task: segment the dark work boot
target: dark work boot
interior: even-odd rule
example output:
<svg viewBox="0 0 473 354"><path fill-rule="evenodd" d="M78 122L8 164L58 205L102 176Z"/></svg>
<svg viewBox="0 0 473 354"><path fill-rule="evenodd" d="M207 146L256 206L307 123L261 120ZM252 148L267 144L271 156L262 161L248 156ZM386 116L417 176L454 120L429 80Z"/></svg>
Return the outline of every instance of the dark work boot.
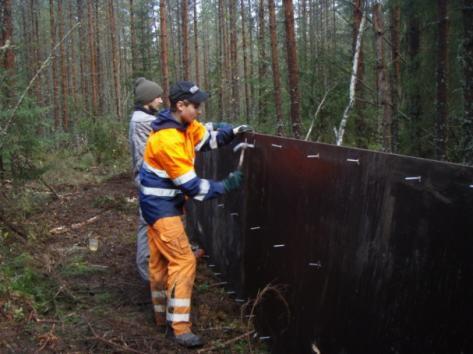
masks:
<svg viewBox="0 0 473 354"><path fill-rule="evenodd" d="M180 335L174 336L173 340L180 345L185 347L188 348L192 348L199 347L203 345L203 341L200 336L196 335L191 332L187 333L185 333Z"/></svg>

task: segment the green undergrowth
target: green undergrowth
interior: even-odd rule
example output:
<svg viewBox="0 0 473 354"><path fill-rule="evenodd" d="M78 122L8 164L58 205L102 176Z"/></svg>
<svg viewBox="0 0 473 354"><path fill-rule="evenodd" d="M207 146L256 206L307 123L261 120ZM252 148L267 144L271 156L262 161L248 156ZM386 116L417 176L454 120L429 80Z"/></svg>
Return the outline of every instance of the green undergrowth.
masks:
<svg viewBox="0 0 473 354"><path fill-rule="evenodd" d="M25 320L31 311L44 315L53 312L55 308L54 299L59 287L55 280L49 277L43 272L40 264L27 252L22 252L16 256L12 249L8 249L2 246L0 249L1 258L0 277L0 310L2 317L19 321Z"/></svg>
<svg viewBox="0 0 473 354"><path fill-rule="evenodd" d="M84 254L77 254L68 258L66 263L60 267L59 272L65 279L70 278L88 277L94 274L103 272L107 268L103 268L89 263L85 258Z"/></svg>

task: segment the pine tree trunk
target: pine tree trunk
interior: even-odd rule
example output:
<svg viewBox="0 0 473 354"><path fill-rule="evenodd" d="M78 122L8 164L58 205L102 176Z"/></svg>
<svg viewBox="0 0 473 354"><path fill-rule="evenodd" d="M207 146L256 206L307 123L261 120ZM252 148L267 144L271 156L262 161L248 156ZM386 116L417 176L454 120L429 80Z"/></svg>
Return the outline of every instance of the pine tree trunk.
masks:
<svg viewBox="0 0 473 354"><path fill-rule="evenodd" d="M32 46L30 38L31 34L31 29L29 25L29 21L27 19L28 11L21 11L21 23L19 20L20 26L18 33L21 33L21 43L25 43L25 47L28 47L27 52L31 51ZM22 66L26 67L25 73L26 71L26 78L29 82L34 75L33 70L33 64L31 55L27 55L23 54L23 60Z"/></svg>
<svg viewBox="0 0 473 354"><path fill-rule="evenodd" d="M435 153L436 158L444 161L447 157L448 121L448 99L447 95L448 67L448 14L447 12L448 0L437 0L438 16L438 21L439 25L438 30L437 65L436 80L437 84L436 105L437 112L436 117L435 132L436 130Z"/></svg>
<svg viewBox="0 0 473 354"><path fill-rule="evenodd" d="M245 9L244 0L241 0L240 5L240 11L242 30L242 44L243 66L243 76L244 84L245 104L245 108L246 122L249 123L250 113L249 90L248 79L249 81L248 70L247 44L247 40L245 28L246 22L245 17Z"/></svg>
<svg viewBox="0 0 473 354"><path fill-rule="evenodd" d="M170 74L173 81L181 80L182 78L180 71L180 57L177 52L176 47L177 38L180 37L175 33L179 32L179 26L175 26L175 19L177 22L176 16L172 13L172 9L170 6L170 2L171 1L167 0L168 20L170 31L168 31L169 37L170 38L169 45L170 43L169 50L169 54L171 55Z"/></svg>
<svg viewBox="0 0 473 354"><path fill-rule="evenodd" d="M101 61L102 55L101 51L102 47L101 43L100 22L97 20L101 18L99 11L100 0L95 0L95 10L93 18L94 27L95 39L94 47L96 51L95 57L96 77L95 81L97 86L98 99L97 114L101 115L103 113L104 105L104 93L103 88L104 84L103 80L102 59Z"/></svg>
<svg viewBox="0 0 473 354"><path fill-rule="evenodd" d="M54 125L56 130L60 127L61 123L60 119L58 103L59 91L57 67L57 62L56 58L57 56L57 52L53 52L54 59L52 61L52 72L53 92L53 96L52 103L53 109ZM56 26L54 4L54 0L49 0L50 12L50 38L51 49L52 51L56 44Z"/></svg>
<svg viewBox="0 0 473 354"><path fill-rule="evenodd" d="M189 10L188 9L188 0L181 0L181 9L182 41L182 56L183 72L183 76L184 80L190 80L189 52L188 25Z"/></svg>
<svg viewBox="0 0 473 354"><path fill-rule="evenodd" d="M167 19L167 15L166 0L160 0L160 17L161 49L161 68L163 84L164 98L165 105L168 106L169 104L168 100L169 92L169 77L168 54L168 42Z"/></svg>
<svg viewBox="0 0 473 354"><path fill-rule="evenodd" d="M254 45L254 22L252 14L252 9L251 0L248 0L248 16L249 20L248 24L249 42L249 70L248 74L250 78L254 78L254 65L255 61L254 56L254 49L253 51ZM249 104L251 108L250 118L253 118L256 106L254 103L256 97L254 80L251 80L249 84L250 88L250 99Z"/></svg>
<svg viewBox="0 0 473 354"><path fill-rule="evenodd" d="M238 65L237 56L237 34L236 21L237 13L236 7L238 1L232 0L229 7L230 25L230 58L232 90L231 107L231 116L233 121L239 118L240 112L240 106L239 83Z"/></svg>
<svg viewBox="0 0 473 354"><path fill-rule="evenodd" d="M292 129L294 137L298 139L300 138L301 123L300 118L300 106L299 83L299 77L297 59L297 51L295 39L294 20L294 14L292 0L283 0L285 18L286 38L287 54L288 76L289 80L290 108L291 113Z"/></svg>
<svg viewBox="0 0 473 354"><path fill-rule="evenodd" d="M131 50L132 74L133 78L136 78L137 68L137 63L136 65L137 60L136 55L136 33L134 5L133 0L129 0L130 22L130 34Z"/></svg>
<svg viewBox="0 0 473 354"><path fill-rule="evenodd" d="M90 73L91 83L92 114L94 118L97 113L98 109L98 103L97 99L98 95L97 77L96 60L96 54L94 36L93 10L93 0L87 0L88 24L88 33L89 59L90 65L89 69Z"/></svg>
<svg viewBox="0 0 473 354"><path fill-rule="evenodd" d="M224 0L224 5L222 9L223 17L222 29L223 37L223 61L224 85L222 86L223 90L224 114L225 117L232 117L230 102L231 100L231 71L230 48L230 40L229 29L228 24L229 24L227 11L228 7L228 0Z"/></svg>
<svg viewBox="0 0 473 354"><path fill-rule="evenodd" d="M69 66L70 70L70 74L71 80L70 78L69 93L70 97L72 97L74 102L77 94L77 79L78 75L77 71L76 48L76 44L74 40L72 34L69 40L70 55ZM68 10L69 14L69 25L71 28L74 24L74 17L72 1L69 1L69 6Z"/></svg>
<svg viewBox="0 0 473 354"><path fill-rule="evenodd" d="M65 132L68 130L68 106L67 99L69 91L68 88L68 81L66 63L66 55L65 46L64 42L61 42L60 49L60 59L61 81L61 90L62 122L62 126ZM57 16L60 22L59 25L59 38L60 42L64 36L64 17L62 7L63 0L58 0Z"/></svg>
<svg viewBox="0 0 473 354"><path fill-rule="evenodd" d="M386 71L384 55L384 23L381 4L376 2L373 6L373 25L375 33L376 66L377 86L378 97L377 102L379 114L378 119L379 126L378 133L382 146L382 150L386 152L392 152L392 109L391 90L389 84L389 78Z"/></svg>
<svg viewBox="0 0 473 354"><path fill-rule="evenodd" d="M266 80L266 62L265 39L265 21L264 0L259 0L258 15L259 28L258 35L258 85L259 89L258 96L258 119L263 125L266 121L267 116L265 80Z"/></svg>
<svg viewBox="0 0 473 354"><path fill-rule="evenodd" d="M464 106L464 117L463 132L464 136L463 141L463 161L473 166L473 0L463 0L462 17L463 15L463 32L464 36L463 47L463 62L464 84L463 90Z"/></svg>
<svg viewBox="0 0 473 354"><path fill-rule="evenodd" d="M280 71L279 64L279 57L277 43L277 31L276 20L275 7L274 0L268 0L269 17L269 21L271 44L272 64L274 92L275 108L276 112L276 134L282 137L283 133L283 121L282 112L281 89Z"/></svg>
<svg viewBox="0 0 473 354"><path fill-rule="evenodd" d="M116 35L116 26L114 6L114 0L108 0L109 19L110 27L110 32L112 48L112 66L114 86L115 100L115 107L118 118L120 120L122 119L121 102L121 92L120 69L120 63L119 61L120 55Z"/></svg>
<svg viewBox="0 0 473 354"><path fill-rule="evenodd" d="M3 0L0 4L0 12L2 15L2 19L1 17L3 27L0 31L0 46L8 46L4 51L0 51L0 68L5 70L3 78L5 80L2 84L2 91L0 97L0 109L5 113L9 108L13 107L13 100L15 97L15 77L14 79L15 71L15 54L13 50L13 31L12 0ZM0 178L4 178L4 159L3 150L0 148ZM9 160L15 160L12 155Z"/></svg>
<svg viewBox="0 0 473 354"><path fill-rule="evenodd" d="M12 77L15 66L15 53L13 49L13 25L12 4L12 0L3 0L3 11L2 15L3 25L2 42L2 46L8 44L7 48L4 52L2 67L7 71L7 76Z"/></svg>
<svg viewBox="0 0 473 354"><path fill-rule="evenodd" d="M204 55L203 59L204 89L209 91L213 88L210 86L210 82L209 77L210 79L209 58L210 54L209 35L208 24L202 21L204 26L203 49ZM206 116L210 116L213 112L212 110L213 108L213 100L208 100L204 107Z"/></svg>
<svg viewBox="0 0 473 354"><path fill-rule="evenodd" d="M355 99L353 108L354 112L355 134L356 147L367 148L368 146L368 142L367 135L368 137L367 124L365 118L365 104L360 100L364 100L364 92L362 83L364 79L364 60L363 41L362 39L359 55L357 74L357 80L355 84ZM354 0L353 12L354 18L352 36L352 53L355 52L356 43L363 12L363 0Z"/></svg>
<svg viewBox="0 0 473 354"><path fill-rule="evenodd" d="M198 85L200 84L199 60L199 54L200 56L199 50L198 31L198 27L197 6L197 1L194 1L193 9L194 29L194 50L195 56L194 54L195 75L195 80Z"/></svg>
<svg viewBox="0 0 473 354"><path fill-rule="evenodd" d="M224 25L224 0L218 0L218 34L217 34L219 41L218 49L219 63L219 74L220 82L218 90L219 99L218 102L218 113L219 117L223 117L226 112L224 111L225 103L224 89L226 85L225 84L225 48Z"/></svg>
<svg viewBox="0 0 473 354"><path fill-rule="evenodd" d="M420 90L421 85L416 80L412 80L407 88L408 112L410 120L410 141L412 145L410 154L417 156L421 155L421 129L420 125L422 116ZM414 78L418 75L419 69L419 60L420 38L419 20L418 15L414 9L410 8L408 10L408 77Z"/></svg>
<svg viewBox="0 0 473 354"><path fill-rule="evenodd" d="M40 44L41 42L39 36L39 16L40 8L38 2L34 0L30 0L30 6L32 26L33 52L33 72L35 73L39 70L40 64ZM33 88L34 95L38 104L42 105L43 101L41 89L41 79L42 75L41 74L35 82Z"/></svg>
<svg viewBox="0 0 473 354"><path fill-rule="evenodd" d="M121 78L125 78L133 80L130 69L129 60L132 53L128 54L130 49L127 44L127 40L129 37L128 33L128 28L122 24L121 29L121 34L122 44L120 44L120 54L121 60L120 58L121 66L120 64L121 72ZM118 23L124 23L125 19L124 18L124 13L120 10L117 17ZM125 106L129 103L125 100L123 101L124 107L122 109L122 111L127 109ZM125 90L121 89L128 94L128 91L125 87Z"/></svg>
<svg viewBox="0 0 473 354"><path fill-rule="evenodd" d="M88 81L86 78L86 69L87 65L86 50L87 45L84 42L84 29L85 27L83 13L83 0L77 0L77 13L78 21L82 24L78 29L79 50L80 68L80 73L79 75L82 98L85 106L90 108L90 97L88 87Z"/></svg>
<svg viewBox="0 0 473 354"><path fill-rule="evenodd" d="M401 61L400 52L401 48L400 37L401 26L400 17L400 8L399 3L396 2L392 7L390 12L391 16L391 59L393 66L391 78L393 118L392 127L393 152L399 152L399 108L401 96Z"/></svg>
<svg viewBox="0 0 473 354"><path fill-rule="evenodd" d="M300 3L300 17L299 15L300 21L301 42L300 55L300 66L302 71L305 72L307 69L307 50L308 46L307 29L307 21L308 17L307 10L307 0L301 0Z"/></svg>

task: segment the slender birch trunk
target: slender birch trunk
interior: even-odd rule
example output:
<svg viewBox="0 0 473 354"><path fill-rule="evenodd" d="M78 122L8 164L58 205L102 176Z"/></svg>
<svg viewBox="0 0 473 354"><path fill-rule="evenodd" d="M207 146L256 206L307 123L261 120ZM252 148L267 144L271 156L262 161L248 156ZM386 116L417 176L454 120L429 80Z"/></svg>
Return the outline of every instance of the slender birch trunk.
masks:
<svg viewBox="0 0 473 354"><path fill-rule="evenodd" d="M335 127L334 129L336 140L336 145L342 145L345 132L346 125L348 120L349 114L353 106L355 97L355 86L357 78L358 70L359 53L360 53L362 37L364 29L366 18L366 14L364 11L362 17L360 24L356 44L353 61L352 72L349 89L349 102L344 111L338 130Z"/></svg>

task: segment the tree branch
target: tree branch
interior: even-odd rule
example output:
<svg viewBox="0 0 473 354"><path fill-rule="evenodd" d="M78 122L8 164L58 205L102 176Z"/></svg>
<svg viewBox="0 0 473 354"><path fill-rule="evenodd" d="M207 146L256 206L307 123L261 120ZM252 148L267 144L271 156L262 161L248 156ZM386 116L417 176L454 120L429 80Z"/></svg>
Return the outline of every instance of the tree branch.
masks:
<svg viewBox="0 0 473 354"><path fill-rule="evenodd" d="M335 88L336 85L327 90L318 106L313 119L311 123L310 127L305 138L305 142L306 141L308 140L314 126L317 116L323 105L330 91Z"/></svg>
<svg viewBox="0 0 473 354"><path fill-rule="evenodd" d="M46 59L30 81L27 87L23 92L8 119L4 128L0 132L0 136L6 135L7 132L15 116L16 112L20 106L24 99L27 93L30 89L38 77L41 72L49 65L49 63L54 56L54 52L77 27L80 26L80 22L77 22L67 33L55 46L52 50L50 54ZM6 140L7 139L0 139L0 149L2 148Z"/></svg>

